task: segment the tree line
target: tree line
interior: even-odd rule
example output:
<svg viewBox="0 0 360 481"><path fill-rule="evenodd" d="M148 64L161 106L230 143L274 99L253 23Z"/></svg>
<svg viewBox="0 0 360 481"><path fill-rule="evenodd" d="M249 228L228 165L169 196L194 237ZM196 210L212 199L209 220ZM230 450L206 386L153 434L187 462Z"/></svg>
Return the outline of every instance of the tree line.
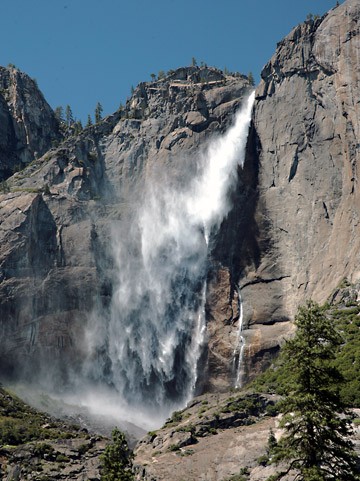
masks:
<svg viewBox="0 0 360 481"><path fill-rule="evenodd" d="M61 106L56 107L54 111L56 117L59 123L61 129L65 131L68 128L72 127L75 135L79 134L83 129L81 120L76 120L73 115L70 105L66 105L65 109ZM98 101L94 113L94 118L95 124L99 123L102 119L103 106ZM88 114L87 122L84 128L87 128L94 124L90 114Z"/></svg>

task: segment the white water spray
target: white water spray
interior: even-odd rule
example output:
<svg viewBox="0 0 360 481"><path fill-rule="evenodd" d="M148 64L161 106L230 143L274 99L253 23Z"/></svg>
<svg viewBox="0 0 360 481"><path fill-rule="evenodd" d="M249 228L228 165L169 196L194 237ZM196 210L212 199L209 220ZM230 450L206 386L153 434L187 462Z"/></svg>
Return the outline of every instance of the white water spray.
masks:
<svg viewBox="0 0 360 481"><path fill-rule="evenodd" d="M204 340L208 239L220 223L230 208L227 197L230 188L235 183L238 165L243 165L245 149L254 98L253 93L238 113L234 124L225 134L211 142L203 153L196 159L199 175L185 187L177 185L158 182L153 177L146 187L145 202L141 206L130 233L117 232L114 248L118 273L117 288L113 296L110 317L106 339L108 356L106 378L131 406L150 413L161 412L166 414L183 403L193 395L197 380L197 366Z"/></svg>

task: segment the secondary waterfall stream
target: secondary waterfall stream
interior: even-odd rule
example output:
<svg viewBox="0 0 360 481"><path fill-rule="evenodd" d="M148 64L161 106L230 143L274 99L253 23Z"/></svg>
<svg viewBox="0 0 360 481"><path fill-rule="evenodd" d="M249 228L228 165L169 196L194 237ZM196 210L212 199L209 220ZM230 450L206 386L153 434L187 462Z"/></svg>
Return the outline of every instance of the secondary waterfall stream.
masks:
<svg viewBox="0 0 360 481"><path fill-rule="evenodd" d="M146 186L146 200L139 210L133 236L126 244L119 233L115 243L116 268L118 273L117 287L112 300L106 342L109 363L106 368L108 383L115 387L129 406L155 413L166 413L185 403L193 394L197 380L197 365L201 354L205 331L205 311L208 243L230 208L227 194L236 180L237 168L243 161L254 96L253 92L236 115L234 123L224 134L211 141L196 159L198 175L185 188L154 181Z"/></svg>
<svg viewBox="0 0 360 481"><path fill-rule="evenodd" d="M238 345L234 352L234 361L236 361L236 353L238 357L237 359L236 372L235 388L241 388L242 384L242 363L244 354L244 350L246 345L245 339L242 334L243 326L243 309L241 293L239 288L237 286L237 290L239 302L239 318L238 325L239 323L238 330Z"/></svg>

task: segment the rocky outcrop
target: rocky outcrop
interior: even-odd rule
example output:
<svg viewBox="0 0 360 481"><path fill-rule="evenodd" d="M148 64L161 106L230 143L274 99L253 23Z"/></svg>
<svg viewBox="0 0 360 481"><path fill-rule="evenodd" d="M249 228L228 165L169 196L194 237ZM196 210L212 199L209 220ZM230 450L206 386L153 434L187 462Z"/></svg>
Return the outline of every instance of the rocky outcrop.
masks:
<svg viewBox="0 0 360 481"><path fill-rule="evenodd" d="M284 431L278 427L281 416L277 414L276 405L278 397L274 395L260 395L248 392L239 393L234 392L219 394L207 394L194 399L180 412L175 412L160 430L150 432L138 444L134 452L137 481L148 480L196 481L201 480L230 481L234 479L241 479L251 481L264 481L284 467L271 464L271 455L268 444L270 429L279 441ZM360 451L360 428L354 424L354 434L353 439L356 451ZM294 474L283 477L285 481L294 480ZM360 410L354 410L354 417L358 416Z"/></svg>
<svg viewBox="0 0 360 481"><path fill-rule="evenodd" d="M50 149L53 141L58 139L58 123L51 108L45 100L35 81L14 67L0 67L0 182L12 175L14 168L22 170L26 164L40 157Z"/></svg>
<svg viewBox="0 0 360 481"><path fill-rule="evenodd" d="M174 414L161 429L150 433L139 442L135 450L136 480L161 480L170 479L174 481L185 479L189 480L212 480L225 481L236 475L247 473L246 479L252 480L267 479L260 477L265 470L257 461L260 456L266 455L266 444L270 427L275 428L276 418L265 415L271 409L276 401L275 396L259 396L255 394L242 394L229 393L225 394L209 394L196 398L183 410ZM267 477L272 473L266 469Z"/></svg>
<svg viewBox="0 0 360 481"><path fill-rule="evenodd" d="M322 303L345 276L355 280L359 277L358 212L358 155L359 119L357 113L360 92L357 88L359 77L357 52L360 47L358 30L360 7L357 1L349 0L320 19L299 25L279 44L275 54L262 72L262 80L257 90L257 99L254 117L254 126L259 146L259 201L256 213L260 232L272 239L272 249L264 257L253 275L254 279L280 279L281 287L273 290L283 292L283 315L293 314L295 306L310 297ZM251 282L248 275L240 282L244 287Z"/></svg>
<svg viewBox="0 0 360 481"><path fill-rule="evenodd" d="M102 436L89 434L88 430L72 423L61 421L43 412L37 411L21 401L8 391L0 387L0 408L1 420L0 443L0 476L3 481L10 481L16 479L20 481L29 480L47 479L100 480L101 455L109 443L109 439Z"/></svg>

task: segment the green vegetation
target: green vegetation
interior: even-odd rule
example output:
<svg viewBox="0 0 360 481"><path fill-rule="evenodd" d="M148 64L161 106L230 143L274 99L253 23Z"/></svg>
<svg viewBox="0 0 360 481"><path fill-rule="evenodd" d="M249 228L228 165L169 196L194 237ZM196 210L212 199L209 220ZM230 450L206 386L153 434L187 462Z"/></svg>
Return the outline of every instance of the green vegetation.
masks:
<svg viewBox="0 0 360 481"><path fill-rule="evenodd" d="M223 481L247 481L248 477L250 474L250 472L247 466L243 468L242 467L239 474L234 475L229 478Z"/></svg>
<svg viewBox="0 0 360 481"><path fill-rule="evenodd" d="M65 109L65 122L67 126L71 126L74 121L72 111L69 105L67 105Z"/></svg>
<svg viewBox="0 0 360 481"><path fill-rule="evenodd" d="M43 188L39 188L23 187L25 188L18 187L14 187L10 190L12 190L12 192L17 192L36 193L41 193L43 192L48 194L50 192L48 191L44 191Z"/></svg>
<svg viewBox="0 0 360 481"><path fill-rule="evenodd" d="M285 374L281 381L285 397L279 402L279 411L284 413L279 426L285 430L285 434L278 443L272 439L271 455L273 463L285 463L287 468L270 477L267 481L273 481L281 479L294 469L300 474L296 477L305 481L326 481L344 479L350 481L358 479L352 441L348 440L351 433L350 422L346 408L339 395L339 386L342 380L341 374L334 364L335 352L343 342L339 332L335 329L334 324L325 314L324 309L309 300L306 307L300 307L294 322L297 328L294 338L286 341L282 351L282 368ZM262 464L268 461L263 457Z"/></svg>
<svg viewBox="0 0 360 481"><path fill-rule="evenodd" d="M168 451L173 452L180 451L180 448L178 444L172 444L168 447Z"/></svg>
<svg viewBox="0 0 360 481"><path fill-rule="evenodd" d="M335 357L334 364L344 379L340 386L340 400L350 407L360 407L360 380L359 376L360 368L360 306L353 306L353 301L350 296L346 300L341 302L334 306L327 304L319 308L320 310L329 321L341 334L341 343L334 352ZM287 370L280 356L267 371L261 375L249 386L260 392L275 392L281 395L285 393L284 388L287 376ZM345 279L340 287L341 289L351 286Z"/></svg>
<svg viewBox="0 0 360 481"><path fill-rule="evenodd" d="M87 122L85 126L85 128L88 128L92 126L93 124L90 114L88 114L88 117Z"/></svg>
<svg viewBox="0 0 360 481"><path fill-rule="evenodd" d="M6 180L5 180L1 182L0 183L0 191L1 193L5 193L9 192L9 188L8 184Z"/></svg>
<svg viewBox="0 0 360 481"><path fill-rule="evenodd" d="M61 453L60 453L58 454L57 454L56 458L56 462L61 463L69 462L71 460L68 457Z"/></svg>
<svg viewBox="0 0 360 481"><path fill-rule="evenodd" d="M189 425L182 426L176 429L175 431L178 432L189 432L193 434L194 434L196 430L196 426L192 424L187 424Z"/></svg>
<svg viewBox="0 0 360 481"><path fill-rule="evenodd" d="M183 420L183 412L181 411L174 411L172 414L171 418L168 418L165 423L163 427L163 428L168 427L175 426L180 422Z"/></svg>
<svg viewBox="0 0 360 481"><path fill-rule="evenodd" d="M55 451L53 447L50 444L46 443L38 443L40 444L36 444L33 449L33 455L37 457L44 458L45 455L50 455L50 456L54 455Z"/></svg>
<svg viewBox="0 0 360 481"><path fill-rule="evenodd" d="M35 441L57 439L66 439L76 437L71 427L62 424L62 423L51 418L47 415L36 410L28 406L7 390L0 388L0 446L5 445L12 445L17 446L31 441ZM41 453L46 451L48 445L44 443L40 443L36 449Z"/></svg>
<svg viewBox="0 0 360 481"><path fill-rule="evenodd" d="M101 468L101 481L133 481L134 478L132 468L132 463L133 455L127 444L127 442L124 434L115 427L112 434L113 443L108 445L105 449L104 453L101 457L102 461Z"/></svg>
<svg viewBox="0 0 360 481"><path fill-rule="evenodd" d="M341 373L344 379L340 392L341 399L349 406L360 407L360 380L359 376L360 368L360 306L347 308L345 305L345 308L332 311L332 318L336 326L340 330L345 341L337 353L335 359L335 366Z"/></svg>
<svg viewBox="0 0 360 481"><path fill-rule="evenodd" d="M265 466L269 463L270 459L269 456L265 455L263 455L259 457L257 461L259 465L264 466Z"/></svg>
<svg viewBox="0 0 360 481"><path fill-rule="evenodd" d="M91 444L81 444L78 448L78 453L81 455L85 454L91 447Z"/></svg>
<svg viewBox="0 0 360 481"><path fill-rule="evenodd" d="M181 456L189 456L195 453L196 452L192 449L187 449L181 453Z"/></svg>
<svg viewBox="0 0 360 481"><path fill-rule="evenodd" d="M255 81L253 75L251 71L249 71L248 78L249 82L251 86L255 86Z"/></svg>
<svg viewBox="0 0 360 481"><path fill-rule="evenodd" d="M20 162L21 163L16 164L13 168L13 170L12 168L13 173L21 172L24 168L25 166L24 164Z"/></svg>
<svg viewBox="0 0 360 481"><path fill-rule="evenodd" d="M57 106L54 112L55 116L59 122L64 122L64 114L63 107L61 106Z"/></svg>
<svg viewBox="0 0 360 481"><path fill-rule="evenodd" d="M261 406L256 398L239 396L237 399L229 401L227 403L221 410L222 413L239 412L244 413L248 415L258 415L260 410L261 410Z"/></svg>
<svg viewBox="0 0 360 481"><path fill-rule="evenodd" d="M100 102L98 102L95 111L95 122L96 124L100 122L102 118L103 107L102 106Z"/></svg>
<svg viewBox="0 0 360 481"><path fill-rule="evenodd" d="M83 128L81 120L77 121L76 120L73 124L74 128L74 136L76 136L80 134L82 132Z"/></svg>

